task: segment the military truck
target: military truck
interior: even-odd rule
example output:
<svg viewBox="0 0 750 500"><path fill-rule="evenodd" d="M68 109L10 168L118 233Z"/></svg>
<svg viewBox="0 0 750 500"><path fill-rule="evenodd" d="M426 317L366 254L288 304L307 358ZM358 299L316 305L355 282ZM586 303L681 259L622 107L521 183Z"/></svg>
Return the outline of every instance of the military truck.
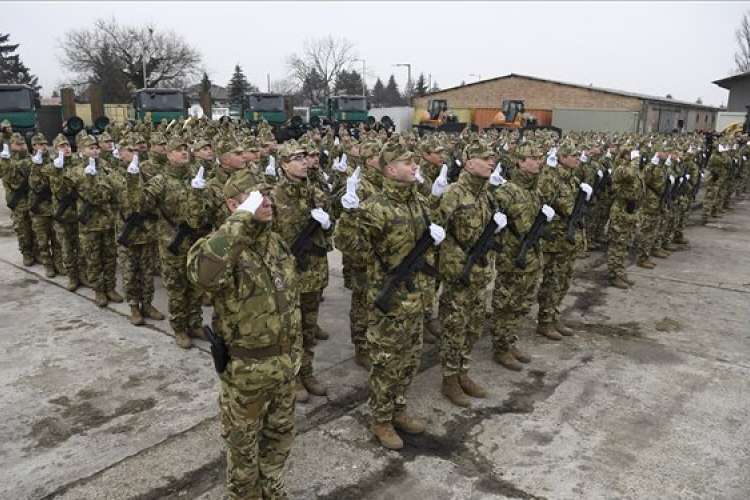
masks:
<svg viewBox="0 0 750 500"><path fill-rule="evenodd" d="M187 99L184 92L180 89L172 88L144 88L136 91L134 103L135 115L136 119L143 121L149 120L153 123L157 123L164 119L170 121L174 119L187 118L188 112Z"/></svg>
<svg viewBox="0 0 750 500"><path fill-rule="evenodd" d="M365 96L332 96L327 99L325 106L314 106L310 108L310 125L314 127L318 127L322 124L335 123L346 124L350 125L362 123L368 123L368 115L369 105Z"/></svg>
<svg viewBox="0 0 750 500"><path fill-rule="evenodd" d="M0 121L7 120L9 121L14 131L22 134L28 141L38 130L38 120L37 109L40 105L39 101L36 97L33 88L27 85L19 84L0 84Z"/></svg>

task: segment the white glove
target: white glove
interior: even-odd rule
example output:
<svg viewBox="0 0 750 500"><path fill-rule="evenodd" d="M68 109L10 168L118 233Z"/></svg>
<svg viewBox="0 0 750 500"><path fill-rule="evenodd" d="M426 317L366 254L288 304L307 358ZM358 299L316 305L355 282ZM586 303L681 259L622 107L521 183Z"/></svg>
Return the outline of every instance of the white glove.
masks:
<svg viewBox="0 0 750 500"><path fill-rule="evenodd" d="M355 209L359 207L359 199L356 193L359 183L360 168L358 166L352 175L346 180L346 192L341 201L342 205L345 209Z"/></svg>
<svg viewBox="0 0 750 500"><path fill-rule="evenodd" d="M502 149L505 151L508 151L509 150L509 146L507 142L505 142Z"/></svg>
<svg viewBox="0 0 750 500"><path fill-rule="evenodd" d="M544 213L547 218L547 222L550 222L555 216L555 210L550 206L546 204L545 203L541 209L542 213Z"/></svg>
<svg viewBox="0 0 750 500"><path fill-rule="evenodd" d="M659 165L659 159L658 154L656 154L652 157L651 162L654 165Z"/></svg>
<svg viewBox="0 0 750 500"><path fill-rule="evenodd" d="M5 159L9 159L11 155L10 152L9 146L6 142L3 146L2 152L0 152L0 158Z"/></svg>
<svg viewBox="0 0 750 500"><path fill-rule="evenodd" d="M547 159L546 163L549 167L554 168L556 168L558 164L558 160L556 156L555 155L551 155L547 157Z"/></svg>
<svg viewBox="0 0 750 500"><path fill-rule="evenodd" d="M704 172L700 172L700 175L701 179L705 178L705 174Z"/></svg>
<svg viewBox="0 0 750 500"><path fill-rule="evenodd" d="M586 201L590 201L593 191L592 187L589 184L585 183L581 183L579 187L580 189L586 193Z"/></svg>
<svg viewBox="0 0 750 500"><path fill-rule="evenodd" d="M501 174L502 170L502 166L499 162L496 167L496 168L490 176L489 183L494 186L498 186L502 185L506 183L506 181Z"/></svg>
<svg viewBox="0 0 750 500"><path fill-rule="evenodd" d="M256 190L251 192L244 202L238 206L237 211L242 211L249 212L252 214L254 214L263 202L263 194Z"/></svg>
<svg viewBox="0 0 750 500"><path fill-rule="evenodd" d="M343 153L341 157L340 164L340 166L342 166L344 170L345 171L346 171L347 163L347 157L346 153Z"/></svg>
<svg viewBox="0 0 750 500"><path fill-rule="evenodd" d="M689 181L691 177L690 174L685 174L685 180Z"/></svg>
<svg viewBox="0 0 750 500"><path fill-rule="evenodd" d="M668 156L665 162L666 167L667 166L671 166L672 165L671 156Z"/></svg>
<svg viewBox="0 0 750 500"><path fill-rule="evenodd" d="M194 189L205 189L206 183L204 177L204 167L201 165L198 170L197 174L191 181L191 187Z"/></svg>
<svg viewBox="0 0 750 500"><path fill-rule="evenodd" d="M446 235L444 228L434 223L431 223L429 228L430 234L434 242L435 246L438 246L445 239Z"/></svg>
<svg viewBox="0 0 750 500"><path fill-rule="evenodd" d="M500 212L496 212L493 216L493 220L497 225L498 226L495 232L499 232L504 228L507 226L507 217L504 213Z"/></svg>
<svg viewBox="0 0 750 500"><path fill-rule="evenodd" d="M53 164L57 169L63 168L64 164L64 155L63 151L59 151L57 156L53 162Z"/></svg>
<svg viewBox="0 0 750 500"><path fill-rule="evenodd" d="M669 178L670 184L674 184L675 183L675 179L674 175L669 175Z"/></svg>
<svg viewBox="0 0 750 500"><path fill-rule="evenodd" d="M630 157L631 161L632 160L639 158L640 158L640 151L638 150L631 150Z"/></svg>
<svg viewBox="0 0 750 500"><path fill-rule="evenodd" d="M327 150L323 150L323 154L324 153L326 157L329 157L329 151Z"/></svg>
<svg viewBox="0 0 750 500"><path fill-rule="evenodd" d="M335 137L334 140L334 146L339 146L340 142L339 137Z"/></svg>
<svg viewBox="0 0 750 500"><path fill-rule="evenodd" d="M329 179L329 175L325 172L322 172L322 177L324 182L327 183L328 183Z"/></svg>
<svg viewBox="0 0 750 500"><path fill-rule="evenodd" d="M417 167L416 176L415 174L416 179L419 184L424 184L424 178L422 175L419 167Z"/></svg>
<svg viewBox="0 0 750 500"><path fill-rule="evenodd" d="M334 159L334 161L332 167L335 170L341 172L346 172L346 164L338 160Z"/></svg>
<svg viewBox="0 0 750 500"><path fill-rule="evenodd" d="M457 159L456 161L455 159L455 162L460 168L462 165L461 161Z"/></svg>
<svg viewBox="0 0 750 500"><path fill-rule="evenodd" d="M86 166L84 170L85 174L93 176L97 174L96 166L96 162L95 160L92 156L89 160L87 167Z"/></svg>
<svg viewBox="0 0 750 500"><path fill-rule="evenodd" d="M587 163L588 159L588 156L587 156L585 151L582 151L579 158L581 163Z"/></svg>
<svg viewBox="0 0 750 500"><path fill-rule="evenodd" d="M608 174L611 175L612 173L612 168L608 168L607 171L608 169Z"/></svg>
<svg viewBox="0 0 750 500"><path fill-rule="evenodd" d="M131 161L127 168L127 172L134 175L139 173L139 162L137 153L134 153Z"/></svg>
<svg viewBox="0 0 750 500"><path fill-rule="evenodd" d="M431 192L433 196L437 197L441 197L445 190L448 184L447 176L448 172L448 166L444 163L442 167L438 176L433 183Z"/></svg>
<svg viewBox="0 0 750 500"><path fill-rule="evenodd" d="M32 158L32 162L37 165L42 165L43 163L43 154L41 149L38 149Z"/></svg>
<svg viewBox="0 0 750 500"><path fill-rule="evenodd" d="M743 155L743 161L747 161L747 156Z"/></svg>
<svg viewBox="0 0 750 500"><path fill-rule="evenodd" d="M603 174L604 175L602 170L597 170L597 177L602 178L603 178Z"/></svg>
<svg viewBox="0 0 750 500"><path fill-rule="evenodd" d="M119 145L115 145L115 147L113 150L113 156L118 159L120 159L120 156Z"/></svg>
<svg viewBox="0 0 750 500"><path fill-rule="evenodd" d="M269 157L269 162L265 170L265 175L275 177L277 176L277 173L275 165L275 159L274 155Z"/></svg>
<svg viewBox="0 0 750 500"><path fill-rule="evenodd" d="M608 149L605 155L606 158L610 159L612 158L612 154L611 153Z"/></svg>
<svg viewBox="0 0 750 500"><path fill-rule="evenodd" d="M316 220L321 225L322 229L327 230L331 227L331 222L329 214L321 208L316 208L311 210L311 214L312 218Z"/></svg>

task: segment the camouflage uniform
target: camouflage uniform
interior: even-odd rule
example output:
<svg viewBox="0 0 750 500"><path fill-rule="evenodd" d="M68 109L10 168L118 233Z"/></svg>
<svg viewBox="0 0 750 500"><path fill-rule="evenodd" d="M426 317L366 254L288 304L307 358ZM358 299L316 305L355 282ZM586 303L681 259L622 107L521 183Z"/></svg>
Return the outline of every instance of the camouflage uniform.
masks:
<svg viewBox="0 0 750 500"><path fill-rule="evenodd" d="M655 245L655 249L667 249L671 244L674 234L676 220L677 210L676 204L672 198L673 193L680 174L677 168L676 162L670 157L668 157L665 166L665 174L666 176L665 189L669 189L669 193L663 204L661 221Z"/></svg>
<svg viewBox="0 0 750 500"><path fill-rule="evenodd" d="M609 245L607 251L607 262L610 280L627 278L624 265L634 241L638 224L641 218L640 206L645 195L646 187L639 168L640 157L628 161L624 159L620 165L615 167L612 174L613 201L610 214Z"/></svg>
<svg viewBox="0 0 750 500"><path fill-rule="evenodd" d="M539 174L534 174L515 168L512 180L504 185L489 189L499 210L508 216L508 228L503 232L502 249L496 259L496 276L492 304L492 343L495 353L508 351L515 347L518 341L518 332L524 317L530 312L536 284L541 267L541 253L539 245L526 254L526 266L523 270L517 266L515 261L520 251L523 238L531 228L542 206L542 196L538 189ZM530 151L527 156L537 156L536 151Z"/></svg>
<svg viewBox="0 0 750 500"><path fill-rule="evenodd" d="M47 161L46 150L43 155L42 163L38 165L31 162L29 168L28 182L29 186L29 205L37 251L49 277L55 276L55 262L59 261L58 271L62 272L61 250L54 239L52 194L48 174L43 167ZM40 133L32 138L32 144L46 147L47 141ZM30 154L34 155L35 151Z"/></svg>
<svg viewBox="0 0 750 500"><path fill-rule="evenodd" d="M199 240L191 249L187 261L190 280L209 293L225 328L220 334L228 346L231 359L220 379L221 434L227 446L227 485L232 500L287 498L282 478L283 467L291 450L295 435L294 382L301 360L301 342L298 280L294 260L282 238L270 229L270 225L255 221L249 212L234 212L217 231Z"/></svg>
<svg viewBox="0 0 750 500"><path fill-rule="evenodd" d="M6 194L6 202L10 202L14 197L18 197L18 203L11 213L14 226L18 241L19 250L23 257L25 265L32 265L34 261L34 235L31 215L29 211L28 192L28 182L29 172L32 165L28 158L28 151L11 151L9 159L0 159L0 164L2 168L2 179ZM15 133L10 142L19 145L25 145L23 138Z"/></svg>
<svg viewBox="0 0 750 500"><path fill-rule="evenodd" d="M642 221L640 240L637 251L637 261L642 263L648 261L652 251L655 249L656 239L658 234L661 217L659 206L661 196L666 185L667 180L661 159L658 164L654 164L649 158L642 171L642 176L644 180L646 188L645 193L641 207ZM647 154L644 150L640 154Z"/></svg>
<svg viewBox="0 0 750 500"><path fill-rule="evenodd" d="M344 211L337 223L335 242L342 252L357 255L367 263L368 288L367 293L368 315L367 341L372 366L369 379L370 391L370 407L374 423L390 423L395 413L406 412L406 393L418 369L422 345L423 292L417 279L412 287L402 284L393 297L393 310L384 314L374 303L387 278L386 270L395 268L413 248L428 226L426 201L417 192L417 186L384 177L382 191L366 200L358 209ZM385 144L381 153L381 166L395 159L409 160L413 155L400 143Z"/></svg>
<svg viewBox="0 0 750 500"><path fill-rule="evenodd" d="M560 165L558 167L546 169L542 172L539 187L544 201L548 200L557 215L549 224L551 240L543 242L544 262L542 270L542 280L538 294L539 309L538 320L540 325L559 324L560 305L571 284L576 254L583 246L583 233L579 228L575 232L575 243L570 243L566 238L568 219L572 214L575 201L579 191L579 184L572 170ZM565 152L561 144L558 155ZM572 153L573 145L566 147Z"/></svg>

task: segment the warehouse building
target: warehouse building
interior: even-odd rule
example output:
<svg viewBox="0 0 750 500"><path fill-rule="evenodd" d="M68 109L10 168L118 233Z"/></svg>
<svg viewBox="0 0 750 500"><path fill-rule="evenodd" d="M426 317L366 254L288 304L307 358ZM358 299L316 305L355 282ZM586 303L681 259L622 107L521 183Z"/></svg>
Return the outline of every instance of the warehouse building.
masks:
<svg viewBox="0 0 750 500"><path fill-rule="evenodd" d="M448 108L461 117L471 117L471 121L482 128L489 126L493 118L501 109L503 100L524 100L526 112L537 117L540 124L558 126L566 130L636 132L670 132L676 130L689 132L714 129L718 108L690 102L676 100L669 97L658 97L590 86L573 84L517 74L511 74L430 93L412 99L412 105L416 108L415 117L421 116L421 111L427 108L429 100L446 99Z"/></svg>

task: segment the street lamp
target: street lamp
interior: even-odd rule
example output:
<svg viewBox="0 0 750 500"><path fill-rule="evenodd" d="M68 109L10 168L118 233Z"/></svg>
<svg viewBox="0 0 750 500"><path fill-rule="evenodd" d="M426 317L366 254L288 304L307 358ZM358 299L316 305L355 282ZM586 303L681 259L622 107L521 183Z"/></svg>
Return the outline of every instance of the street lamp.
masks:
<svg viewBox="0 0 750 500"><path fill-rule="evenodd" d="M408 96L410 99L411 95L411 64L409 63L399 63L392 66L397 67L407 67L408 72L407 81L407 88Z"/></svg>
<svg viewBox="0 0 750 500"><path fill-rule="evenodd" d="M366 61L363 59L356 59L353 61L357 62L361 61L363 66L362 75L362 95L365 96L367 95L366 88L365 76L366 72Z"/></svg>
<svg viewBox="0 0 750 500"><path fill-rule="evenodd" d="M147 88L147 72L146 57L146 53L153 39L153 28L148 28L149 32L149 44L144 47L144 53L142 58L143 64L143 72L144 88Z"/></svg>

